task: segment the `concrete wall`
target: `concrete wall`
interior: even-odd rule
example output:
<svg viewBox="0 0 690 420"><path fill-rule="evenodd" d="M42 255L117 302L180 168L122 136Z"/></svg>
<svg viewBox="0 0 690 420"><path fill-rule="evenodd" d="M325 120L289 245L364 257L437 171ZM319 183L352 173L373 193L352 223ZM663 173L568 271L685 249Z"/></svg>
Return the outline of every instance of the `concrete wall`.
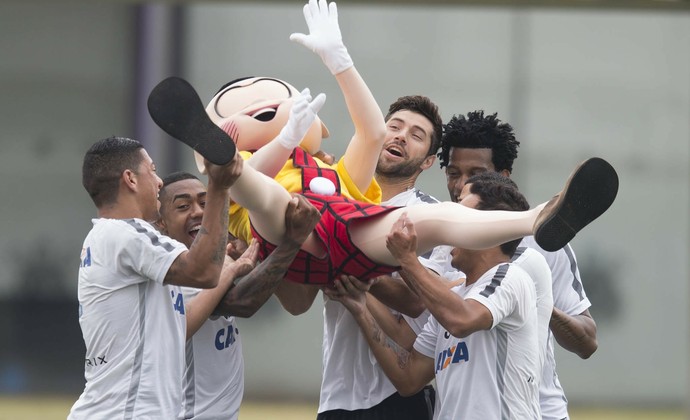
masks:
<svg viewBox="0 0 690 420"><path fill-rule="evenodd" d="M573 403L682 404L688 396L688 241L690 109L690 14L684 13L454 7L450 6L372 6L342 2L339 6L342 34L357 66L383 108L401 95L426 94L440 106L444 118L476 109L494 112L514 126L522 145L514 176L533 204L545 200L558 190L574 165L590 155L604 156L619 170L622 185L614 207L573 241L599 330L599 351L587 362L561 350L558 354L559 375ZM1 177L0 242L4 270L0 270L0 294L5 300L25 295L74 299L77 256L94 211L79 182L82 153L96 139L114 134L132 135L134 23L131 5L27 5L11 2L0 15L0 173ZM183 74L207 101L220 85L238 76L270 75L329 96L321 115L333 134L326 148L340 156L353 130L336 83L314 54L288 40L289 33L306 30L299 4L214 3L188 7L185 25ZM252 319L240 321L247 363L247 394L315 399L320 385L321 305L320 296L309 314L290 317L273 300ZM422 177L421 187L441 199L447 199L442 172L435 166ZM191 156L187 156L186 169L193 169ZM12 364L6 356L0 367Z"/></svg>

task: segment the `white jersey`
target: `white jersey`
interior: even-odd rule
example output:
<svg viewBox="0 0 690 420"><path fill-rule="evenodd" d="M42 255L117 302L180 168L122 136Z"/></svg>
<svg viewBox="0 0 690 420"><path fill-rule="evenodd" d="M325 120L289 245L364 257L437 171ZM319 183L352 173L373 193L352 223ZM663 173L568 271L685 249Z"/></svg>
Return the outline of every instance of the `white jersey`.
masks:
<svg viewBox="0 0 690 420"><path fill-rule="evenodd" d="M381 368L359 326L348 310L339 302L330 300L324 295L324 327L322 353L322 381L318 413L337 409L350 410L367 409L377 405L397 391ZM410 189L381 204L392 206L406 206L421 203L431 203L439 201L416 189ZM437 272L443 272L445 266L449 266L449 247L438 247L425 258L420 256L420 261L425 266ZM428 313L420 315L426 321Z"/></svg>
<svg viewBox="0 0 690 420"><path fill-rule="evenodd" d="M551 269L554 306L565 313L571 316L579 315L591 306L590 302L585 293L581 280L576 258L571 246L567 245L562 249L555 252L548 252L539 247L533 237L529 236L524 238L520 245L535 249L543 255ZM546 355L540 387L540 402L543 420L562 419L568 417L567 400L557 375L554 351L555 340L549 329L549 337Z"/></svg>
<svg viewBox="0 0 690 420"><path fill-rule="evenodd" d="M184 376L184 397L183 410L185 419L237 419L244 389L244 364L239 331L234 317L210 316L186 344L186 368ZM182 291L186 300L192 300L202 289L184 287Z"/></svg>
<svg viewBox="0 0 690 420"><path fill-rule="evenodd" d="M474 299L486 307L492 314L493 322L491 329L475 332L464 338L457 338L449 334L432 316L415 342L413 349L434 360L437 389L437 409L434 418L443 420L460 419L516 419L523 420L540 418L538 396L538 342L536 296L534 283L526 272L514 264L503 263L492 268L473 284L456 286L452 290L465 299Z"/></svg>
<svg viewBox="0 0 690 420"><path fill-rule="evenodd" d="M442 245L436 247L430 252L420 257L420 262L427 268L434 271L447 281L452 281L464 277L465 274L455 269L451 266L451 258L450 253L454 247ZM407 206L424 203L438 203L437 199L415 188L413 188L395 196L381 205L400 206ZM431 315L426 308L419 316L415 318L402 314L401 315L416 334L419 334ZM396 271L392 277L400 277Z"/></svg>
<svg viewBox="0 0 690 420"><path fill-rule="evenodd" d="M70 411L68 419L132 419L149 418L172 419L179 417L182 398L182 385L180 379L183 375L185 332L186 325L183 296L179 287L162 284L172 262L187 248L182 244L160 233L148 223L140 219L94 219L92 228L83 244L78 280L79 320L86 347L85 366L86 388Z"/></svg>
<svg viewBox="0 0 690 420"><path fill-rule="evenodd" d="M539 334L539 365L542 370L546 359L547 346L549 338L549 325L553 307L552 280L550 268L543 255L531 248L519 246L516 250L511 262L522 268L530 277L534 281L537 301L537 315Z"/></svg>

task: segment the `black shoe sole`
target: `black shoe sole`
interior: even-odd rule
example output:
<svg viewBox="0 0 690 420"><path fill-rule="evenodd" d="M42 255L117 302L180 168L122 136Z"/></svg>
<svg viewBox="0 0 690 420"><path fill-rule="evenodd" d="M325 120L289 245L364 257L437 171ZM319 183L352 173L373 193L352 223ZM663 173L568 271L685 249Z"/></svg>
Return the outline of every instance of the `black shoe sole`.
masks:
<svg viewBox="0 0 690 420"><path fill-rule="evenodd" d="M234 158L236 151L235 141L209 118L197 93L187 81L176 77L170 77L159 83L150 94L147 102L149 113L156 124L172 137L188 145L209 161L217 165L226 165Z"/></svg>
<svg viewBox="0 0 690 420"><path fill-rule="evenodd" d="M600 158L591 158L581 164L572 174L553 211L536 229L534 233L535 240L544 250L552 252L562 248L575 237L578 232L606 211L616 199L619 183L618 177L614 168L607 162Z"/></svg>

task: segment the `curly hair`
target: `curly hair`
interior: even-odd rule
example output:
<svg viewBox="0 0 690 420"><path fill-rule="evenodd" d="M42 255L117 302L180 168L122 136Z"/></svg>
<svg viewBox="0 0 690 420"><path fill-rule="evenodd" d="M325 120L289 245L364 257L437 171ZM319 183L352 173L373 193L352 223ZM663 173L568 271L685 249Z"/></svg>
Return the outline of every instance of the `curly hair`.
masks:
<svg viewBox="0 0 690 420"><path fill-rule="evenodd" d="M428 97L419 95L402 96L391 104L385 119L386 123L390 119L393 114L399 111L407 110L421 115L428 119L431 123L433 127L433 133L431 133L431 143L426 156L431 156L437 153L440 146L443 129L442 119L439 112L438 106L431 101Z"/></svg>
<svg viewBox="0 0 690 420"><path fill-rule="evenodd" d="M517 157L520 142L516 138L511 125L497 118L497 113L485 116L483 110L469 112L466 117L462 115L453 116L448 123L443 126L443 133L441 141L441 150L438 154L441 169L449 165L450 148L486 148L492 150L492 163L497 171L507 170L512 173L513 162Z"/></svg>

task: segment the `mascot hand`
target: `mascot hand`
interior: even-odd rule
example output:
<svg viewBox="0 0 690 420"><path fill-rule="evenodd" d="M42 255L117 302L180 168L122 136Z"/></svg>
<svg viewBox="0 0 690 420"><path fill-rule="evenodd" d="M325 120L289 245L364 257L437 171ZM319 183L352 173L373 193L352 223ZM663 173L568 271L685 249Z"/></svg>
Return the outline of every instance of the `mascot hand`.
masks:
<svg viewBox="0 0 690 420"><path fill-rule="evenodd" d="M338 22L338 17L336 4L332 1L328 6L326 0L311 0L304 7L303 12L309 31L309 35L298 33L294 33L290 36L290 40L300 43L320 56L321 59L333 75L337 75L353 66L353 62L343 42Z"/></svg>
<svg viewBox="0 0 690 420"><path fill-rule="evenodd" d="M318 113L324 104L326 99L326 95L322 93L316 96L313 100L309 89L307 88L297 95L290 111L288 121L277 137L276 140L287 149L291 150L298 146L315 120Z"/></svg>

